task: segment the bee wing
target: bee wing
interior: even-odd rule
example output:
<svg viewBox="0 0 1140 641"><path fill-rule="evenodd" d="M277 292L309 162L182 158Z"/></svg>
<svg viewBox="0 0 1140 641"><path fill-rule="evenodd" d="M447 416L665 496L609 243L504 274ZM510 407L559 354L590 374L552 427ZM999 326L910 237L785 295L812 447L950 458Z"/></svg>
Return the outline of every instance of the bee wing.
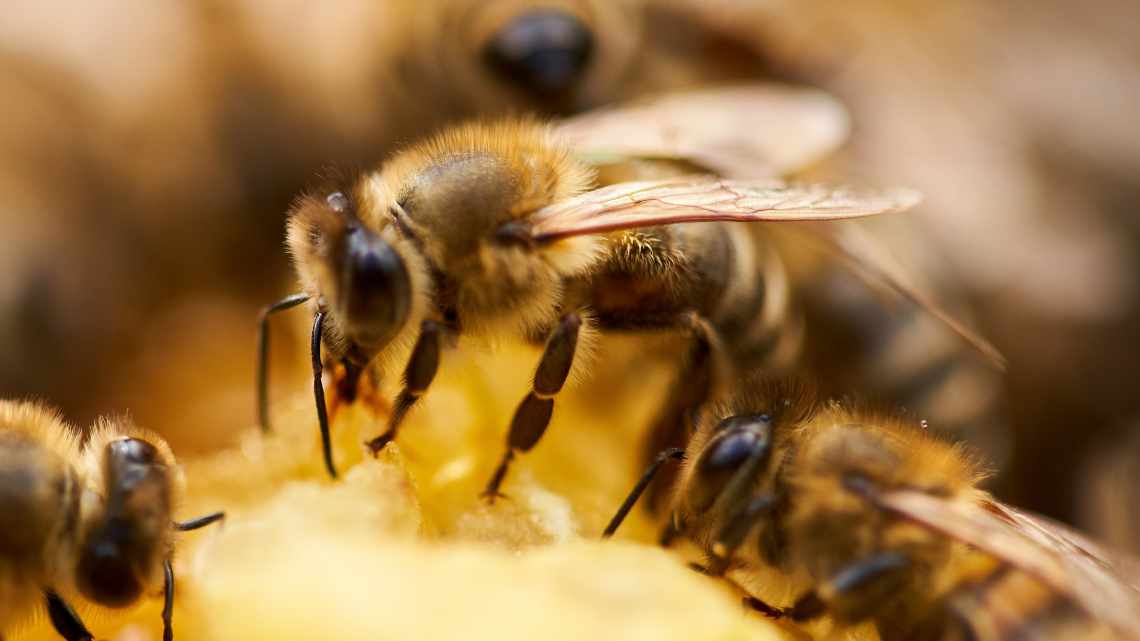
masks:
<svg viewBox="0 0 1140 641"><path fill-rule="evenodd" d="M733 181L704 176L691 176L673 179L622 183L595 190L540 209L528 218L531 234L537 242L548 242L568 237L649 226L689 222L720 221L760 222L825 221L856 218L905 210L917 204L921 198L917 192L903 189L884 191L863 190L829 185L807 184L795 185L776 180Z"/></svg>
<svg viewBox="0 0 1140 641"><path fill-rule="evenodd" d="M823 243L831 250L852 264L856 273L866 280L882 284L894 293L911 301L935 318L982 355L1000 372L1006 369L1006 359L997 348L976 332L970 329L939 304L934 297L912 281L905 268L896 261L889 251L862 228L849 225L814 225L802 227Z"/></svg>
<svg viewBox="0 0 1140 641"><path fill-rule="evenodd" d="M851 122L844 107L827 93L814 89L793 87L768 83L671 93L638 103L596 110L565 121L556 128L565 141L586 159L599 164L628 157L668 158L685 160L727 177L788 174L828 155L847 139Z"/></svg>
<svg viewBox="0 0 1140 641"><path fill-rule="evenodd" d="M1109 551L1072 530L1041 517L1022 512L993 500L986 500L981 504L944 499L916 490L896 490L875 495L872 499L879 507L972 546L1034 576L1059 593L1067 596L1097 618L1130 635L1140 632L1140 561Z"/></svg>

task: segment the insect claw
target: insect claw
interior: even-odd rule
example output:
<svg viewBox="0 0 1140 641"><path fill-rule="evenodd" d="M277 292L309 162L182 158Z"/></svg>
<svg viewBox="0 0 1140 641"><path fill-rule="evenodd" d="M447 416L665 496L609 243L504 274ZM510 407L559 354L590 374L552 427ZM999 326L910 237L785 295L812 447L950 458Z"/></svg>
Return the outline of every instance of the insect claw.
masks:
<svg viewBox="0 0 1140 641"><path fill-rule="evenodd" d="M393 435L390 431L366 442L364 444L369 450L373 457L377 457L382 450L392 441Z"/></svg>
<svg viewBox="0 0 1140 641"><path fill-rule="evenodd" d="M785 609L774 607L755 597L751 596L743 597L742 603L745 607L758 612L771 619L781 619L787 616Z"/></svg>
<svg viewBox="0 0 1140 641"><path fill-rule="evenodd" d="M486 501L489 506L494 504L495 500L499 499L510 500L510 497L496 490L485 490L480 493L480 498Z"/></svg>

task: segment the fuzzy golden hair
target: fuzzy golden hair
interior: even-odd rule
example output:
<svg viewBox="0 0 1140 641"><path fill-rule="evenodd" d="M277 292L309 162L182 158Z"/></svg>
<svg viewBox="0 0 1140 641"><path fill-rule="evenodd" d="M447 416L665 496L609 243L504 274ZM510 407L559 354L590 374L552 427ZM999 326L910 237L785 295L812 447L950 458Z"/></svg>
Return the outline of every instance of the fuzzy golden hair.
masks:
<svg viewBox="0 0 1140 641"><path fill-rule="evenodd" d="M65 461L74 462L78 460L80 449L80 437L78 432L64 421L56 409L36 401L0 400L0 430L10 430L24 434L53 452Z"/></svg>
<svg viewBox="0 0 1140 641"><path fill-rule="evenodd" d="M0 464L5 474L0 474L0 501L4 506L4 513L0 515L0 635L29 618L38 608L43 587L55 581L69 566L72 555L71 542L64 536L70 505L76 505L78 485L73 464L79 457L78 435L60 417L56 411L37 402L0 400Z"/></svg>
<svg viewBox="0 0 1140 641"><path fill-rule="evenodd" d="M407 221L422 243L415 250L454 278L456 302L468 334L524 334L545 328L553 320L564 277L584 270L600 256L600 242L595 238L576 238L544 245L538 250L492 244L489 239L502 224L524 219L536 210L581 193L594 184L594 173L578 161L547 125L528 117L491 121L475 121L450 127L397 153L377 172L366 177L357 188L361 219L367 224L390 230L393 208L416 206Z"/></svg>
<svg viewBox="0 0 1140 641"><path fill-rule="evenodd" d="M805 475L839 476L852 473L864 475L882 490L906 487L949 497L971 492L988 474L979 459L962 444L947 442L932 434L914 420L898 414L832 401L809 422L800 427L797 440L801 445L796 469Z"/></svg>
<svg viewBox="0 0 1140 641"><path fill-rule="evenodd" d="M581 193L594 184L595 176L591 169L578 161L548 126L533 118L512 118L490 121L470 121L444 130L399 152L385 163L381 171L368 182L368 189L387 198L374 198L377 203L392 199L398 200L405 194L412 179L439 162L452 157L477 154L488 154L506 162L510 172L519 179L517 202L510 212L512 218L519 218L541 207ZM370 206L373 215L385 216L385 211ZM368 222L378 225L385 224L380 218Z"/></svg>

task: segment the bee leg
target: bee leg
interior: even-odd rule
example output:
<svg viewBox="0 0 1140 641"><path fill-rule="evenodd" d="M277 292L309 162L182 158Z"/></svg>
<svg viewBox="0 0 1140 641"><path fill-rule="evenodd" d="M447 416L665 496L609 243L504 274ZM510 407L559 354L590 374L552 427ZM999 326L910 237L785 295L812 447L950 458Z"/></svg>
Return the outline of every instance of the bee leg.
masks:
<svg viewBox="0 0 1140 641"><path fill-rule="evenodd" d="M764 516L768 514L777 502L775 496L766 492L754 497L743 506L716 535L712 547L712 555L708 564L708 573L713 576L722 576L730 567L733 556L744 540Z"/></svg>
<svg viewBox="0 0 1140 641"><path fill-rule="evenodd" d="M302 293L297 293L289 296L262 309L259 318L258 343L258 358L256 370L256 386L258 397L258 423L263 433L271 432L268 404L268 370L270 315L295 307L309 300L310 295Z"/></svg>
<svg viewBox="0 0 1140 641"><path fill-rule="evenodd" d="M670 448L658 454L655 460L650 464L606 527L601 538L608 539L616 532L634 505L654 478L661 466L668 460L679 460L684 458L684 450L680 448Z"/></svg>
<svg viewBox="0 0 1140 641"><path fill-rule="evenodd" d="M350 360L346 358L341 360L341 364L344 369L344 376L335 384L337 399L349 404L355 402L358 391L358 386L364 370L363 367L357 365Z"/></svg>
<svg viewBox="0 0 1140 641"><path fill-rule="evenodd" d="M93 635L74 611L58 594L50 590L45 592L45 598L50 620L55 630L67 641L92 641Z"/></svg>
<svg viewBox="0 0 1140 641"><path fill-rule="evenodd" d="M577 312L564 315L548 340L534 377L531 391L516 409L509 431L506 453L481 496L491 501L500 496L499 490L516 452L527 452L535 446L544 433L550 421L554 405L554 398L564 385L572 365L581 323L581 316Z"/></svg>
<svg viewBox="0 0 1140 641"><path fill-rule="evenodd" d="M848 621L860 621L873 614L877 608L899 590L913 566L907 557L897 552L882 552L851 564L838 571L825 582L799 599L784 613L795 621L803 621L816 618L828 610Z"/></svg>
<svg viewBox="0 0 1140 641"><path fill-rule="evenodd" d="M682 326L688 326L693 334L693 341L683 369L678 372L666 397L666 402L655 417L649 432L649 441L645 451L655 453L671 447L680 447L686 443L694 422L694 417L710 398L714 398L728 377L727 363L719 333L708 321L694 313L686 315L681 321ZM647 499L650 510L655 512L662 508L677 472L673 469L661 473L665 480L650 488Z"/></svg>
<svg viewBox="0 0 1140 641"><path fill-rule="evenodd" d="M665 548L670 547L676 539L682 535L682 529L677 522L677 515L673 514L670 518L659 534L658 539L658 545Z"/></svg>
<svg viewBox="0 0 1140 641"><path fill-rule="evenodd" d="M785 610L771 605L755 596L750 595L744 598L743 603L745 606L759 612L765 616L770 618L777 619L783 618L788 615Z"/></svg>
<svg viewBox="0 0 1140 641"><path fill-rule="evenodd" d="M322 378L323 368L321 356L321 346L323 335L323 324L326 312L322 309L315 314L311 338L311 358L313 374L313 385L315 402L321 436L323 456L326 469L331 478L337 479L337 472L332 458L330 428Z"/></svg>
<svg viewBox="0 0 1140 641"><path fill-rule="evenodd" d="M377 454L391 441L396 437L400 425L408 412L427 390L438 371L441 347L441 327L432 320L424 320L421 326L421 332L405 369L403 379L404 385L390 416L386 432L366 443L373 456Z"/></svg>
<svg viewBox="0 0 1140 641"><path fill-rule="evenodd" d="M173 641L173 631L172 622L174 591L174 576L171 561L167 559L163 563L164 575L164 606L161 614L163 623L163 641Z"/></svg>
<svg viewBox="0 0 1140 641"><path fill-rule="evenodd" d="M770 618L778 619L787 616L785 610L771 605L755 596L749 595L742 600L743 605L759 612ZM741 592L747 594L748 590L739 584L732 580L716 573L708 567L691 561L688 565L689 569L703 575L722 580Z"/></svg>

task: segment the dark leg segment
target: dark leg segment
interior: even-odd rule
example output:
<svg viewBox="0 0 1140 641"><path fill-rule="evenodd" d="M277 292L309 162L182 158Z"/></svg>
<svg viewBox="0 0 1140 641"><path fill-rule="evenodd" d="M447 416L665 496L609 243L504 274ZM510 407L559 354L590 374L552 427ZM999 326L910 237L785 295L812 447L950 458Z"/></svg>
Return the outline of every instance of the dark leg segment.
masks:
<svg viewBox="0 0 1140 641"><path fill-rule="evenodd" d="M829 611L844 621L857 622L867 618L901 588L912 566L908 558L898 552L882 552L844 567L815 589L802 596L792 607L781 611L782 615L799 622L813 619Z"/></svg>
<svg viewBox="0 0 1140 641"><path fill-rule="evenodd" d="M629 494L605 529L602 535L602 539L608 539L616 532L634 505L654 478L660 468L666 461L675 459L680 460L684 458L685 451L680 448L671 448L658 454L656 458L645 471L633 489Z"/></svg>
<svg viewBox="0 0 1140 641"><path fill-rule="evenodd" d="M437 373L440 361L441 343L441 327L432 320L426 320L422 323L420 334L404 372L404 386L392 410L386 432L366 443L373 455L377 454L396 437L400 425L408 412L427 390Z"/></svg>
<svg viewBox="0 0 1140 641"><path fill-rule="evenodd" d="M314 318L311 340L311 358L313 374L313 388L322 444L323 455L326 469L331 478L336 479L337 473L332 458L330 429L322 379L323 367L321 359L321 345L323 334L323 322L326 314L325 310L319 310Z"/></svg>
<svg viewBox="0 0 1140 641"><path fill-rule="evenodd" d="M186 521L179 522L175 520L174 526L177 531L193 531L207 526L225 519L225 512L216 512Z"/></svg>
<svg viewBox="0 0 1140 641"><path fill-rule="evenodd" d="M164 606L162 611L163 631L163 641L173 641L173 634L172 621L174 594L175 587L173 571L171 561L168 559L164 561Z"/></svg>
<svg viewBox="0 0 1140 641"><path fill-rule="evenodd" d="M777 619L782 618L787 615L784 610L770 605L758 598L753 596L749 596L744 599L744 605L763 614L767 617Z"/></svg>
<svg viewBox="0 0 1140 641"><path fill-rule="evenodd" d="M303 293L297 293L289 296L262 309L259 319L258 344L258 358L256 370L256 385L258 397L258 423L263 433L269 433L271 429L268 406L268 363L269 341L269 318L272 314L293 308L309 300L310 296Z"/></svg>
<svg viewBox="0 0 1140 641"><path fill-rule="evenodd" d="M337 400L350 404L356 400L359 382L364 372L364 368L354 363L346 358L341 360L345 373L343 379L338 382L336 387L337 395Z"/></svg>
<svg viewBox="0 0 1140 641"><path fill-rule="evenodd" d="M677 515L670 515L669 520L660 533L658 539L658 545L665 548L670 547L673 543L682 534L681 527L677 524Z"/></svg>
<svg viewBox="0 0 1140 641"><path fill-rule="evenodd" d="M816 589L819 599L826 605L826 609L841 619L849 621L861 621L873 615L901 591L913 570L913 565L909 558L898 552L881 552L843 568Z"/></svg>
<svg viewBox="0 0 1140 641"><path fill-rule="evenodd" d="M713 557L709 563L709 574L716 576L723 575L727 570L736 551L757 524L772 508L776 503L775 497L767 492L753 498L741 508L717 534L713 547Z"/></svg>
<svg viewBox="0 0 1140 641"><path fill-rule="evenodd" d="M527 452L535 446L545 432L553 412L554 398L564 385L572 365L581 323L580 314L572 313L563 317L548 341L534 377L531 391L518 407L513 417L508 436L507 450L498 468L483 492L483 496L492 501L500 495L499 490L516 452Z"/></svg>
<svg viewBox="0 0 1140 641"><path fill-rule="evenodd" d="M54 628L66 641L92 641L93 635L74 611L59 595L52 591L46 591L45 596L49 617Z"/></svg>
<svg viewBox="0 0 1140 641"><path fill-rule="evenodd" d="M649 441L646 446L646 452L656 453L671 447L683 447L687 441L694 417L704 405L726 381L721 379L727 366L722 344L716 331L708 321L692 313L682 320L682 326L687 326L693 331L693 342L683 367L672 384L664 405L655 418L648 433ZM651 511L656 512L663 508L669 488L673 487L677 470L662 471L663 480L650 489L646 502Z"/></svg>

